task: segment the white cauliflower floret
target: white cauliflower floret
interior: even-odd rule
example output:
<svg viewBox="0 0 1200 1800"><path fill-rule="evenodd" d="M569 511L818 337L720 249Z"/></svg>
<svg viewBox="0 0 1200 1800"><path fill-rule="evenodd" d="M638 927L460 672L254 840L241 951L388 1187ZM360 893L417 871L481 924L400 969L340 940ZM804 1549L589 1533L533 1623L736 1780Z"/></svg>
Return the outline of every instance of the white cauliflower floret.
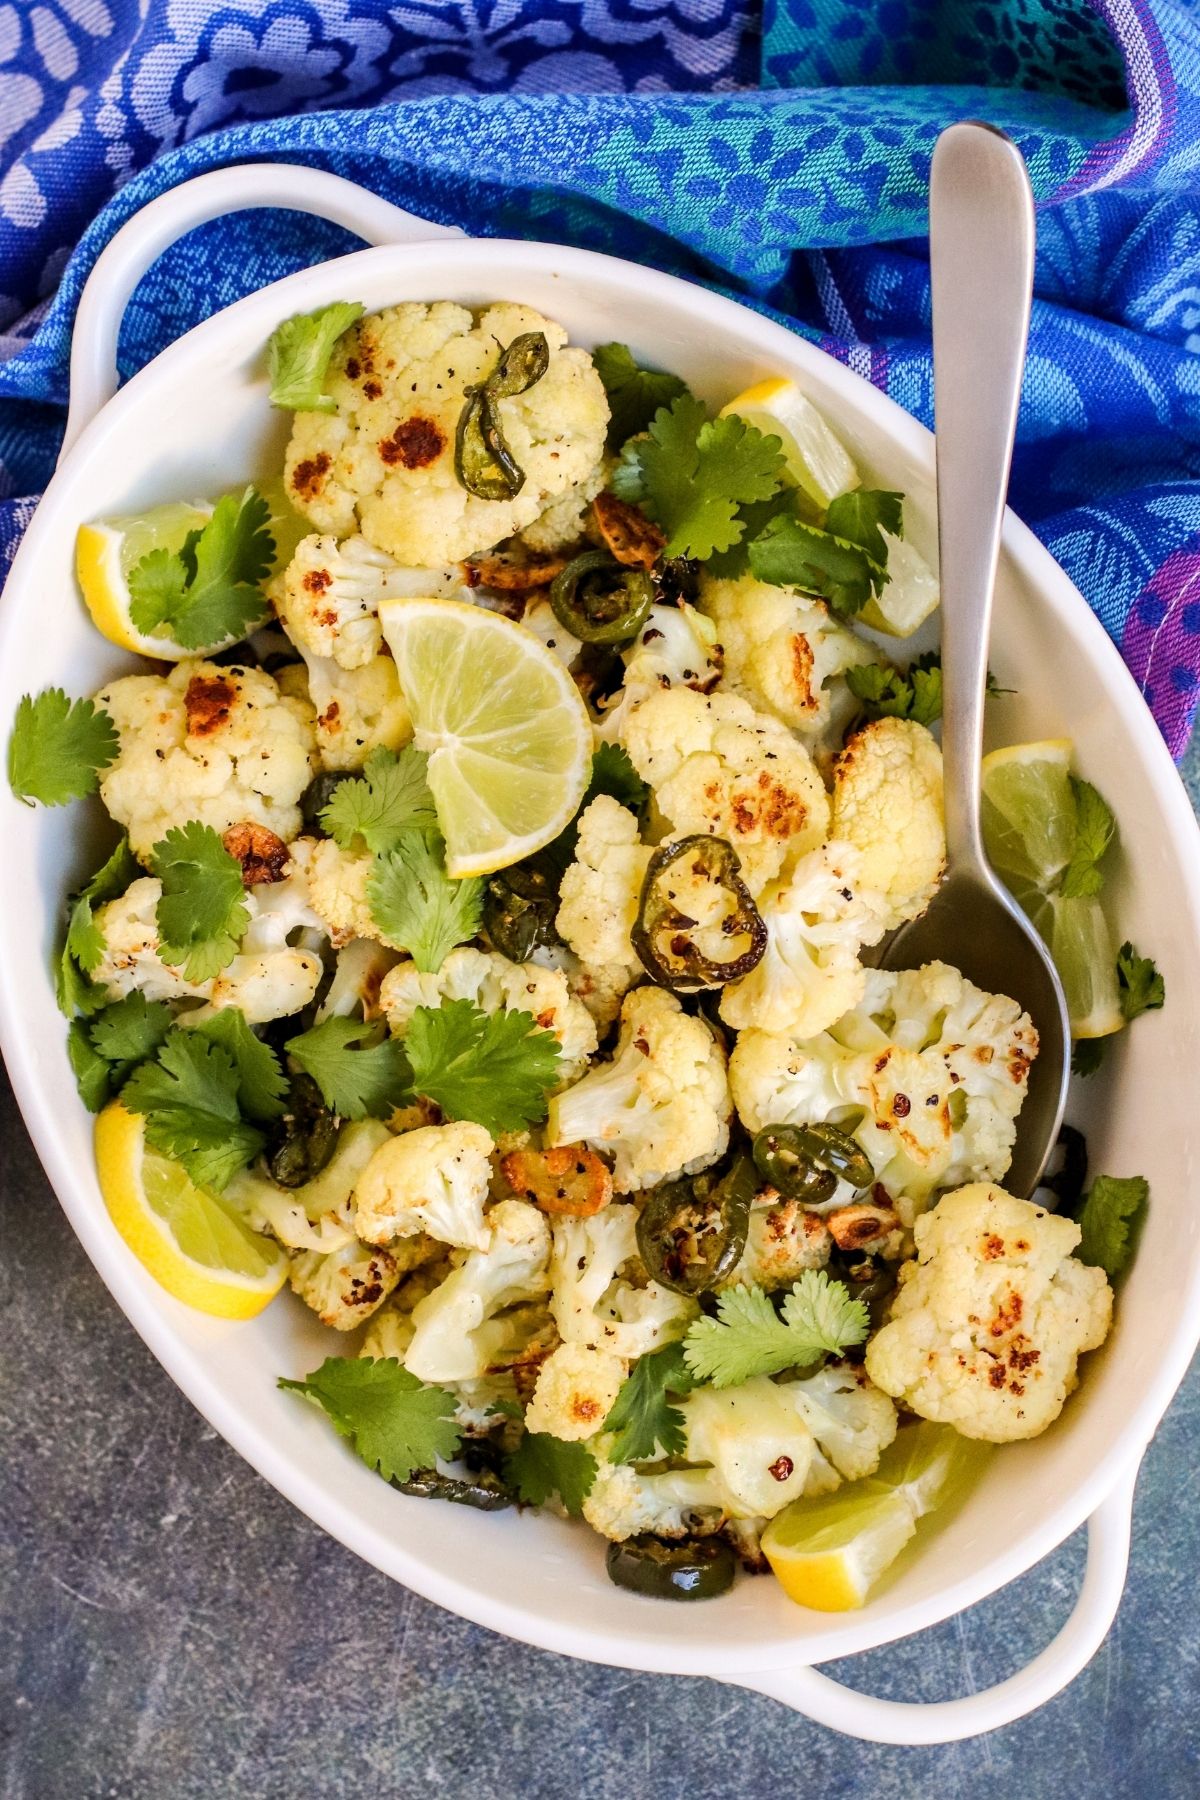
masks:
<svg viewBox="0 0 1200 1800"><path fill-rule="evenodd" d="M550 1234L545 1218L536 1207L518 1199L500 1201L488 1214L488 1248L471 1250L445 1280L413 1309L414 1336L405 1357L405 1366L421 1380L434 1383L475 1380L486 1375L509 1339L502 1311L547 1293Z"/></svg>
<svg viewBox="0 0 1200 1800"><path fill-rule="evenodd" d="M627 1374L627 1361L609 1351L580 1343L563 1343L543 1362L525 1417L525 1428L534 1433L547 1433L567 1441L581 1441L595 1436L616 1400Z"/></svg>
<svg viewBox="0 0 1200 1800"><path fill-rule="evenodd" d="M744 699L722 691L704 696L687 687L673 687L651 695L630 714L624 730L625 747L639 774L651 785L658 813L677 833L718 835L729 841L738 853L743 880L753 895L829 834L829 797L810 755L775 717L756 713Z"/></svg>
<svg viewBox="0 0 1200 1800"><path fill-rule="evenodd" d="M531 551L541 554L573 548L587 532L591 503L604 488L613 465L613 458L602 458L579 482L551 502L520 534L520 541Z"/></svg>
<svg viewBox="0 0 1200 1800"><path fill-rule="evenodd" d="M530 960L540 967L559 969L565 975L570 993L584 1005L602 1034L618 1018L622 1000L628 989L631 972L627 965L609 966L586 963L564 944L537 945L531 953Z"/></svg>
<svg viewBox="0 0 1200 1800"><path fill-rule="evenodd" d="M604 1350L628 1361L680 1336L697 1311L695 1303L652 1280L637 1286L629 1276L641 1272L636 1236L637 1208L633 1203L614 1201L590 1217L557 1216L552 1224L551 1312L563 1342Z"/></svg>
<svg viewBox="0 0 1200 1800"><path fill-rule="evenodd" d="M405 1271L402 1262L388 1251L353 1240L331 1253L303 1252L290 1257L289 1282L294 1292L318 1315L322 1323L339 1331L351 1331L364 1322L392 1293Z"/></svg>
<svg viewBox="0 0 1200 1800"><path fill-rule="evenodd" d="M147 863L155 844L173 827L195 819L219 832L244 821L263 825L288 843L302 827L298 803L313 771L314 730L311 707L301 699L283 695L272 677L256 669L188 659L177 664L167 676L129 675L112 682L94 698L112 719L121 741L117 759L100 777L100 793L108 812L127 830L134 853Z"/></svg>
<svg viewBox="0 0 1200 1800"><path fill-rule="evenodd" d="M897 1435L898 1415L890 1398L873 1385L864 1372L845 1362L828 1365L807 1378L785 1384L783 1389L814 1437L815 1445L805 1484L805 1494L811 1496L835 1490L843 1480L854 1481L874 1473L883 1452Z"/></svg>
<svg viewBox="0 0 1200 1800"><path fill-rule="evenodd" d="M419 1128L382 1143L361 1175L355 1191L357 1233L366 1243L385 1244L423 1232L448 1245L485 1250L491 1237L483 1216L491 1174L490 1156L494 1147L490 1134L476 1123L457 1122Z"/></svg>
<svg viewBox="0 0 1200 1800"><path fill-rule="evenodd" d="M746 1243L741 1259L721 1286L758 1285L769 1291L790 1287L805 1269L822 1269L829 1261L833 1246L832 1236L821 1218L798 1201L782 1199L771 1190L765 1190L773 1196L769 1202L755 1204L750 1211Z"/></svg>
<svg viewBox="0 0 1200 1800"><path fill-rule="evenodd" d="M315 1022L319 1024L331 1016L360 1016L368 1021L382 1016L380 994L383 979L398 960L397 953L378 942L364 938L354 938L337 950L333 977L318 1010Z"/></svg>
<svg viewBox="0 0 1200 1800"><path fill-rule="evenodd" d="M573 667L582 649L582 642L575 637L559 622L548 600L537 599L527 606L521 618L521 624L556 654L560 661L569 669Z"/></svg>
<svg viewBox="0 0 1200 1800"><path fill-rule="evenodd" d="M298 544L284 576L276 611L288 636L307 657L330 658L345 671L360 669L381 653L382 637L378 613L382 601L400 598L471 598L458 565L440 569L406 568L358 534L341 541L330 535L309 535Z"/></svg>
<svg viewBox="0 0 1200 1800"><path fill-rule="evenodd" d="M701 1020L686 1014L676 997L657 987L642 987L628 994L622 1006L620 1035L612 1061L595 1065L583 1079L550 1101L546 1135L546 1146L581 1142L612 1154L616 1188L627 1193L709 1166L721 1156L728 1144L730 1105L724 1055L713 1034Z"/></svg>
<svg viewBox="0 0 1200 1800"><path fill-rule="evenodd" d="M598 795L580 815L575 858L562 877L556 927L563 940L583 962L606 973L610 989L620 980L623 992L645 973L630 941L646 873L653 851L641 843L635 814L608 795Z"/></svg>
<svg viewBox="0 0 1200 1800"><path fill-rule="evenodd" d="M726 1513L713 1470L705 1468L644 1472L631 1465L599 1461L593 1486L583 1502L583 1517L594 1530L611 1541L619 1541L648 1532L665 1539L710 1534L720 1529Z"/></svg>
<svg viewBox="0 0 1200 1800"><path fill-rule="evenodd" d="M788 1036L746 1031L740 1035L730 1061L730 1082L735 1104L746 1129L754 1133L770 1124L838 1123L858 1141L907 1226L935 1188L956 1186L972 1176L998 1179L1008 1167L1038 1037L1031 1022L1014 1000L983 992L946 964L931 963L916 971L867 971L862 1001L824 1033L802 1042Z"/></svg>
<svg viewBox="0 0 1200 1800"><path fill-rule="evenodd" d="M630 714L649 696L669 687L685 686L701 693L711 692L722 675L722 656L716 628L710 619L685 602L678 606L655 604L636 639L623 654L626 669L622 685L602 713L597 733L600 740L621 742Z"/></svg>
<svg viewBox="0 0 1200 1800"><path fill-rule="evenodd" d="M340 948L356 938L363 938L398 949L386 937L376 921L369 905L367 890L376 862L369 853L344 850L332 839L300 840L311 847L305 851L311 905L323 923L334 946Z"/></svg>
<svg viewBox="0 0 1200 1800"><path fill-rule="evenodd" d="M323 389L336 404L336 413L297 412L285 460L285 483L295 506L321 531L343 537L355 531L399 561L429 568L451 563L497 544L536 520L553 500L589 477L602 455L609 411L602 384L586 351L567 348L565 329L525 306L503 302L483 309L477 321L459 304L408 302L363 318L344 335L336 348ZM524 393L497 401L498 424L525 480L513 499L485 500L469 494L455 472L455 436L469 387L483 382L495 368L502 348L529 332L544 332L551 353L546 374Z"/></svg>
<svg viewBox="0 0 1200 1800"><path fill-rule="evenodd" d="M847 723L854 704L842 676L847 668L874 661L877 655L867 644L835 621L823 601L746 576L734 579L702 578L699 605L712 621L725 652L724 685L754 706L810 738Z"/></svg>
<svg viewBox="0 0 1200 1800"><path fill-rule="evenodd" d="M253 1026L300 1011L314 997L324 971L320 955L288 944L277 930L278 918L259 897L271 895L271 884L248 891L244 900L252 918L237 955L215 976L200 982L189 981L181 969L162 961L156 912L163 886L157 878L143 877L134 881L123 895L96 910L95 923L104 940L104 954L91 975L112 1002L137 990L149 1000L202 999L208 1004L184 1015L182 1023L197 1024L224 1007L237 1006Z"/></svg>
<svg viewBox="0 0 1200 1800"><path fill-rule="evenodd" d="M687 1461L712 1467L724 1509L734 1516L769 1518L803 1494L815 1446L813 1437L791 1398L789 1388L761 1375L731 1388L698 1387L680 1403L685 1422Z"/></svg>
<svg viewBox="0 0 1200 1800"><path fill-rule="evenodd" d="M823 1031L861 998L866 978L858 958L862 946L877 942L883 931L880 902L860 885L861 856L850 844L830 842L804 855L786 880L768 886L757 902L769 935L765 955L751 972L723 988L719 1016L736 1031L753 1027L772 1032L789 1032L800 1039Z"/></svg>
<svg viewBox="0 0 1200 1800"><path fill-rule="evenodd" d="M227 1186L223 1195L246 1219L253 1229L273 1233L287 1248L328 1254L354 1242L354 1194L357 1181L381 1144L391 1140L387 1128L380 1121L368 1119L344 1125L327 1166L305 1184L285 1189L255 1168L240 1171Z"/></svg>
<svg viewBox="0 0 1200 1800"><path fill-rule="evenodd" d="M1000 1443L1037 1436L1054 1421L1077 1382L1077 1357L1103 1343L1111 1323L1113 1296L1103 1271L1080 1263L1071 1254L1082 1238L1079 1225L985 1183L975 1183L948 1194L915 1225L917 1260L904 1266L889 1320L868 1344L866 1368L874 1383L921 1417L949 1424L967 1437Z"/></svg>
<svg viewBox="0 0 1200 1800"><path fill-rule="evenodd" d="M890 904L883 921L887 930L923 913L933 896L946 864L941 751L927 728L910 720L883 717L856 732L834 764L831 836L847 840L859 850L863 885L887 897Z"/></svg>
<svg viewBox="0 0 1200 1800"><path fill-rule="evenodd" d="M596 1025L585 1006L571 995L565 973L530 962L517 964L500 954L461 947L451 951L437 972L423 974L410 962L401 963L385 977L379 999L393 1033L402 1036L418 1006L437 1007L445 1000L466 998L489 1015L503 1010L530 1013L538 1027L554 1034L560 1045L559 1081L572 1081L586 1066L597 1045Z"/></svg>
<svg viewBox="0 0 1200 1800"><path fill-rule="evenodd" d="M316 745L323 767L329 770L359 770L376 748L398 751L412 739L412 719L399 685L395 662L391 656L381 653L354 670L343 669L331 658L306 655L308 694L315 712Z"/></svg>

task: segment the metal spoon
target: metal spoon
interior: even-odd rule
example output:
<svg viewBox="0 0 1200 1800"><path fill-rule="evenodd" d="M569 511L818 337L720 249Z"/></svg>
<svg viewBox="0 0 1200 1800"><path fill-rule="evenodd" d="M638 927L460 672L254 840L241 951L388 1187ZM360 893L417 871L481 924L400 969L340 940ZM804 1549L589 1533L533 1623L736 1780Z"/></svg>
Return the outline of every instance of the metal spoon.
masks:
<svg viewBox="0 0 1200 1800"><path fill-rule="evenodd" d="M938 518L942 621L943 739L948 872L930 908L894 935L880 960L890 969L914 968L935 959L951 964L984 990L1011 996L1030 1014L1041 1040L1019 1121L1014 1156L1003 1185L1018 1196L1033 1192L1059 1133L1067 1089L1070 1033L1062 986L1041 938L994 874L984 852L980 823L982 729L994 584L1025 354L1032 292L1035 233L1033 194L1020 152L1007 137L985 124L968 122L951 125L937 140L932 160L930 217Z"/></svg>

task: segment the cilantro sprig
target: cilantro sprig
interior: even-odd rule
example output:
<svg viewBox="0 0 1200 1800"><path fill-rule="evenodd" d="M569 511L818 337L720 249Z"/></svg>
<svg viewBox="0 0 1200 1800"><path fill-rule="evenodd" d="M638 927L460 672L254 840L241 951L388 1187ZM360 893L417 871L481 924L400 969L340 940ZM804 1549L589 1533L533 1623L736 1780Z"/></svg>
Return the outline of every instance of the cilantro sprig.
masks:
<svg viewBox="0 0 1200 1800"><path fill-rule="evenodd" d="M592 359L606 392L610 410L607 446L610 451L617 450L630 438L646 429L660 408L669 406L688 391L684 382L676 376L639 367L627 345L615 342L600 346L592 353Z"/></svg>
<svg viewBox="0 0 1200 1800"><path fill-rule="evenodd" d="M539 1122L546 1117L546 1094L558 1078L561 1051L553 1033L539 1029L529 1012L503 1010L489 1015L465 999L414 1009L403 1044L411 1068L413 1090L436 1103L451 1118L479 1123L495 1137Z"/></svg>
<svg viewBox="0 0 1200 1800"><path fill-rule="evenodd" d="M852 1297L844 1284L830 1279L824 1271L806 1270L791 1288L778 1314L769 1295L759 1286L739 1286L724 1290L717 1302L717 1316L700 1319L691 1326L684 1340L684 1357L694 1377L719 1388L737 1385L755 1376L811 1365L825 1354L835 1355L865 1340L869 1325L868 1309L861 1299Z"/></svg>
<svg viewBox="0 0 1200 1800"><path fill-rule="evenodd" d="M648 1461L664 1456L682 1456L686 1449L684 1413L668 1397L686 1395L694 1385L694 1378L685 1357L683 1342L674 1342L637 1360L604 1421L604 1430L614 1434L608 1460L617 1463Z"/></svg>
<svg viewBox="0 0 1200 1800"><path fill-rule="evenodd" d="M120 745L117 731L108 713L88 699L70 700L62 688L45 689L35 697L26 694L19 702L7 752L7 772L13 795L25 802L57 807L95 791L100 773L116 759Z"/></svg>
<svg viewBox="0 0 1200 1800"><path fill-rule="evenodd" d="M338 301L307 314L295 315L278 325L267 343L271 405L283 409L333 413L337 403L322 390L333 348L344 332L362 316L364 308L360 302Z"/></svg>
<svg viewBox="0 0 1200 1800"><path fill-rule="evenodd" d="M844 617L859 613L871 598L879 596L888 580L886 532L895 538L902 535L902 495L890 491L857 489L830 502L823 528L787 513L774 517L748 547L749 565L757 579L776 585L792 586L825 599L834 612Z"/></svg>
<svg viewBox="0 0 1200 1800"><path fill-rule="evenodd" d="M56 994L59 1007L69 1018L76 1013L94 1013L105 1004L104 992L90 978L104 956L105 940L95 922L95 909L122 894L142 871L130 848L127 839L123 836L106 861L69 903L67 931L56 969Z"/></svg>
<svg viewBox="0 0 1200 1800"><path fill-rule="evenodd" d="M1128 1265L1149 1197L1149 1183L1141 1176L1124 1178L1099 1175L1093 1181L1076 1216L1084 1234L1075 1254L1085 1263L1101 1268L1111 1281Z"/></svg>
<svg viewBox="0 0 1200 1800"><path fill-rule="evenodd" d="M138 989L102 1009L89 1023L84 1018L73 1019L68 1032L68 1053L81 1097L90 1111L97 1112L118 1092L134 1069L157 1052L172 1028L171 1008L161 1002L149 1002Z"/></svg>
<svg viewBox="0 0 1200 1800"><path fill-rule="evenodd" d="M368 1116L385 1117L411 1096L411 1075L404 1049L375 1023L333 1014L319 1024L286 1042L287 1053L316 1083L327 1106L342 1118L356 1120Z"/></svg>
<svg viewBox="0 0 1200 1800"><path fill-rule="evenodd" d="M195 1185L218 1192L265 1147L264 1132L244 1118L241 1103L243 1083L234 1055L200 1030L172 1026L153 1061L145 1061L130 1075L121 1092L124 1106L145 1116L145 1139L151 1148L180 1162Z"/></svg>
<svg viewBox="0 0 1200 1800"><path fill-rule="evenodd" d="M215 976L232 961L250 921L240 864L225 847L218 832L196 820L172 829L152 849L153 864L163 886L156 912L162 960L169 965L181 967L188 981L203 982Z"/></svg>
<svg viewBox="0 0 1200 1800"><path fill-rule="evenodd" d="M426 777L428 758L410 744L398 754L382 747L370 754L360 775L341 781L321 814L321 823L342 849L354 849L359 839L373 854L389 851L412 824L436 825L436 813Z"/></svg>
<svg viewBox="0 0 1200 1800"><path fill-rule="evenodd" d="M275 547L268 502L251 487L241 495L226 495L217 502L205 527L189 532L178 552L159 547L142 558L129 573L130 619L139 631L150 634L161 631L189 649L202 649L240 638L263 619L268 605L260 585L271 569Z"/></svg>
<svg viewBox="0 0 1200 1800"><path fill-rule="evenodd" d="M1162 1008L1165 1001L1165 982L1152 958L1140 956L1130 941L1125 941L1119 949L1116 963L1120 1006L1126 1021L1131 1021L1145 1012Z"/></svg>
<svg viewBox="0 0 1200 1800"><path fill-rule="evenodd" d="M470 940L480 931L486 883L479 876L453 880L445 872L442 837L434 830L413 826L403 831L386 852L378 858L367 884L367 901L374 920L388 941L408 951L419 971L436 972L451 949Z"/></svg>
<svg viewBox="0 0 1200 1800"><path fill-rule="evenodd" d="M783 464L782 443L735 416L709 420L703 404L686 392L657 412L646 436L628 442L613 476L612 487L619 497L636 504L668 534L664 554L706 560L716 552L727 551L741 539L745 525L738 512L741 505L768 500L780 487Z"/></svg>
<svg viewBox="0 0 1200 1800"><path fill-rule="evenodd" d="M1072 775L1070 779L1075 805L1075 837L1071 857L1061 877L1059 891L1064 898L1078 898L1096 895L1102 889L1104 878L1100 865L1116 834L1116 821L1111 809L1095 787L1082 778Z"/></svg>
<svg viewBox="0 0 1200 1800"><path fill-rule="evenodd" d="M863 713L868 720L889 717L908 719L929 727L942 716L942 679L940 658L936 652L929 652L914 660L906 670L879 663L848 667L844 673L848 688L861 704Z"/></svg>
<svg viewBox="0 0 1200 1800"><path fill-rule="evenodd" d="M330 1358L304 1379L278 1378L279 1388L304 1394L324 1410L337 1432L348 1440L364 1462L388 1481L405 1481L416 1471L433 1467L439 1459L449 1461L458 1454L462 1433L455 1419L456 1398L444 1388L423 1384L395 1358Z"/></svg>
<svg viewBox="0 0 1200 1800"><path fill-rule="evenodd" d="M503 1465L504 1478L524 1503L539 1507L556 1494L568 1513L576 1517L581 1515L584 1502L594 1483L597 1471L596 1460L582 1443L561 1440L551 1435L526 1431Z"/></svg>

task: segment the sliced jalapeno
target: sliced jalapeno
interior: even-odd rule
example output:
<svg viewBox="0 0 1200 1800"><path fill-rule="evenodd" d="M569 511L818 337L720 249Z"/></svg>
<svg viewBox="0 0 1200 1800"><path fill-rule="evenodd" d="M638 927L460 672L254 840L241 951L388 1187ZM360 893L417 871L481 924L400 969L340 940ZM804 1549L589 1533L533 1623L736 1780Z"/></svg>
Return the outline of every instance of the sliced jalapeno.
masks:
<svg viewBox="0 0 1200 1800"><path fill-rule="evenodd" d="M400 1491L417 1497L438 1499L486 1511L502 1510L514 1504L514 1494L498 1477L485 1470L468 1478L448 1476L432 1469L413 1472L406 1480L394 1479L391 1484Z"/></svg>
<svg viewBox="0 0 1200 1800"><path fill-rule="evenodd" d="M329 834L323 822L322 815L342 781L352 778L353 770L326 770L315 776L304 790L299 801L305 831L326 838Z"/></svg>
<svg viewBox="0 0 1200 1800"><path fill-rule="evenodd" d="M642 889L637 920L632 935L633 946L648 974L660 985L679 993L721 986L748 973L760 962L767 946L768 930L741 876L739 859L731 844L720 838L696 835L661 846L650 860Z"/></svg>
<svg viewBox="0 0 1200 1800"><path fill-rule="evenodd" d="M698 596L701 567L701 563L682 557L661 558L653 574L657 590L656 597L661 603L676 605L695 602Z"/></svg>
<svg viewBox="0 0 1200 1800"><path fill-rule="evenodd" d="M514 962L525 962L536 947L560 943L555 923L559 906L558 887L550 869L541 865L538 858L533 858L497 872L487 879L483 911L483 927L493 948Z"/></svg>
<svg viewBox="0 0 1200 1800"><path fill-rule="evenodd" d="M832 1197L840 1179L859 1191L873 1182L874 1174L870 1160L851 1137L834 1125L824 1123L807 1126L782 1124L764 1127L755 1137L751 1152L756 1166L765 1181L786 1198L794 1198L809 1206L820 1205Z"/></svg>
<svg viewBox="0 0 1200 1800"><path fill-rule="evenodd" d="M315 1178L328 1164L336 1147L342 1123L325 1104L316 1082L309 1075L301 1073L292 1078L287 1110L272 1131L267 1147L267 1165L272 1178L284 1188L298 1188Z"/></svg>
<svg viewBox="0 0 1200 1800"><path fill-rule="evenodd" d="M644 569L625 566L607 551L596 549L578 555L556 576L549 589L550 604L558 622L583 643L613 646L634 639L649 615L655 596L654 582Z"/></svg>
<svg viewBox="0 0 1200 1800"><path fill-rule="evenodd" d="M660 1284L692 1298L716 1289L733 1271L742 1257L748 1233L750 1209L759 1185L758 1174L749 1157L738 1155L730 1168L721 1175L712 1170L666 1182L651 1190L639 1216L636 1229L639 1253L649 1275Z"/></svg>
<svg viewBox="0 0 1200 1800"><path fill-rule="evenodd" d="M524 484L525 474L513 457L500 425L497 401L527 392L547 372L550 348L543 332L522 334L503 350L495 368L481 383L469 385L456 430L455 465L458 480L473 496L488 500L513 499Z"/></svg>
<svg viewBox="0 0 1200 1800"><path fill-rule="evenodd" d="M730 1589L735 1575L735 1554L723 1540L713 1537L669 1541L645 1534L610 1544L606 1557L606 1569L611 1580L620 1587L643 1596L672 1600L697 1600L715 1597Z"/></svg>

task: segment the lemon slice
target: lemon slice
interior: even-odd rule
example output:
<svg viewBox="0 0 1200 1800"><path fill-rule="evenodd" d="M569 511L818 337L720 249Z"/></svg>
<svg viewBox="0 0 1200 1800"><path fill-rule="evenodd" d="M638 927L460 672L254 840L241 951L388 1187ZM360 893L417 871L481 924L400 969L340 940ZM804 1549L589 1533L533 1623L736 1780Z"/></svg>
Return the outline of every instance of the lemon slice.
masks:
<svg viewBox="0 0 1200 1800"><path fill-rule="evenodd" d="M787 475L820 509L825 509L833 498L858 486L860 478L852 459L819 412L791 379L777 377L763 380L740 393L722 409L720 417L736 415L766 434L781 438Z"/></svg>
<svg viewBox="0 0 1200 1800"><path fill-rule="evenodd" d="M904 638L913 634L937 608L940 602L940 585L938 577L921 555L907 539L895 537L885 531L882 535L886 543L888 579L879 595L870 597L858 615L859 623L893 637Z"/></svg>
<svg viewBox="0 0 1200 1800"><path fill-rule="evenodd" d="M166 635L141 633L131 621L128 579L133 568L150 552L159 548L177 553L190 530L202 529L211 516L212 507L173 502L151 509L146 514L81 526L76 539L76 573L94 625L107 639L125 649L159 659L175 661L205 652L183 646Z"/></svg>
<svg viewBox="0 0 1200 1800"><path fill-rule="evenodd" d="M482 874L509 865L549 843L575 816L590 776L593 734L582 697L561 661L532 632L498 614L458 601L414 599L385 601L378 610L382 631L395 659L400 686L413 718L415 744L429 756L428 777L447 851L447 871L453 879Z"/></svg>
<svg viewBox="0 0 1200 1800"><path fill-rule="evenodd" d="M277 1293L286 1279L287 1259L279 1243L253 1231L217 1197L197 1188L178 1164L145 1147L143 1119L114 1100L97 1117L95 1132L97 1170L105 1205L121 1237L145 1269L174 1297L204 1313L243 1321L257 1315Z"/></svg>

